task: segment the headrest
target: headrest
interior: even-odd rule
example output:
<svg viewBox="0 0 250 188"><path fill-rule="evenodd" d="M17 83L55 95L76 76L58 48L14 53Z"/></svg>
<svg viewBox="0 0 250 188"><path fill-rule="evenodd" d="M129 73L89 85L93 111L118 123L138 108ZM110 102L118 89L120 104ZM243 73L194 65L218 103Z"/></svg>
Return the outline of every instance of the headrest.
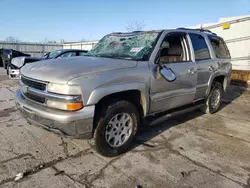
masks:
<svg viewBox="0 0 250 188"><path fill-rule="evenodd" d="M161 46L161 48L170 48L170 43L168 41L164 41Z"/></svg>

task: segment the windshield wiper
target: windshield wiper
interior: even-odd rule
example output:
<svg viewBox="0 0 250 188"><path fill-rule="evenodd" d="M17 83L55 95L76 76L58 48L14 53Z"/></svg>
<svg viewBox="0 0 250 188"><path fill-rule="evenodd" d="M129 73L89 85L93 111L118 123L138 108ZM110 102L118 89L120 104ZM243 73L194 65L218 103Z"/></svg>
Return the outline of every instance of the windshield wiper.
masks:
<svg viewBox="0 0 250 188"><path fill-rule="evenodd" d="M131 57L126 55L112 54L96 54L95 56L99 57L110 58L125 59L130 60L133 58Z"/></svg>

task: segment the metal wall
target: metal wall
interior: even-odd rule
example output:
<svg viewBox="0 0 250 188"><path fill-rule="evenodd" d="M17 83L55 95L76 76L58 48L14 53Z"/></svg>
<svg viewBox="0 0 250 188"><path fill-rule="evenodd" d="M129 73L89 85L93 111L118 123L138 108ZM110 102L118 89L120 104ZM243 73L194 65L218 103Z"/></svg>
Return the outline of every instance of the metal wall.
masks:
<svg viewBox="0 0 250 188"><path fill-rule="evenodd" d="M50 52L54 50L62 49L63 47L63 45L61 44L50 44L32 43L21 43L3 42L0 41L0 48L13 49L25 53L29 54L34 57L41 57L46 53Z"/></svg>
<svg viewBox="0 0 250 188"><path fill-rule="evenodd" d="M70 43L64 43L63 46L64 49L78 49L87 50L91 50L92 48L98 41L90 41L90 42Z"/></svg>

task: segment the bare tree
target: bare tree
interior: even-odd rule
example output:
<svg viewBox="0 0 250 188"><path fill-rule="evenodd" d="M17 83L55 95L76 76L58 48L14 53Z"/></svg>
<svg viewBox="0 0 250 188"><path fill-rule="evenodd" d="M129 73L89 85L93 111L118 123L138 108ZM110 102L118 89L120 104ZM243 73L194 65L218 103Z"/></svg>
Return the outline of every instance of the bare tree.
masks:
<svg viewBox="0 0 250 188"><path fill-rule="evenodd" d="M5 40L6 42L10 42L17 43L22 42L20 40L15 37L11 36L7 37Z"/></svg>
<svg viewBox="0 0 250 188"><path fill-rule="evenodd" d="M45 39L41 41L41 43L46 44L48 43L48 39L46 37Z"/></svg>
<svg viewBox="0 0 250 188"><path fill-rule="evenodd" d="M145 23L142 21L134 20L136 21L129 21L125 26L126 30L130 32L135 31L139 31L144 29L145 27Z"/></svg>

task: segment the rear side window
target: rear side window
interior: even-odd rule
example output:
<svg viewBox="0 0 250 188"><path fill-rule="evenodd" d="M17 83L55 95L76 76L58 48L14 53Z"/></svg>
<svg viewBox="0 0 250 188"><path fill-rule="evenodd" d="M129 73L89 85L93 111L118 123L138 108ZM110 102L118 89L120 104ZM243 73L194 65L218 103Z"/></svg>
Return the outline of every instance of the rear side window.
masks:
<svg viewBox="0 0 250 188"><path fill-rule="evenodd" d="M7 55L11 53L11 50L4 49L3 52L6 56Z"/></svg>
<svg viewBox="0 0 250 188"><path fill-rule="evenodd" d="M196 34L189 33L191 34L189 34L191 39L191 40L194 50L195 56L195 60L197 61L201 60L210 59L210 55L208 47L205 40L203 36Z"/></svg>
<svg viewBox="0 0 250 188"><path fill-rule="evenodd" d="M225 43L222 39L216 37L212 37L210 36L209 38L215 54L217 58L225 59L230 58L230 54L228 49Z"/></svg>

